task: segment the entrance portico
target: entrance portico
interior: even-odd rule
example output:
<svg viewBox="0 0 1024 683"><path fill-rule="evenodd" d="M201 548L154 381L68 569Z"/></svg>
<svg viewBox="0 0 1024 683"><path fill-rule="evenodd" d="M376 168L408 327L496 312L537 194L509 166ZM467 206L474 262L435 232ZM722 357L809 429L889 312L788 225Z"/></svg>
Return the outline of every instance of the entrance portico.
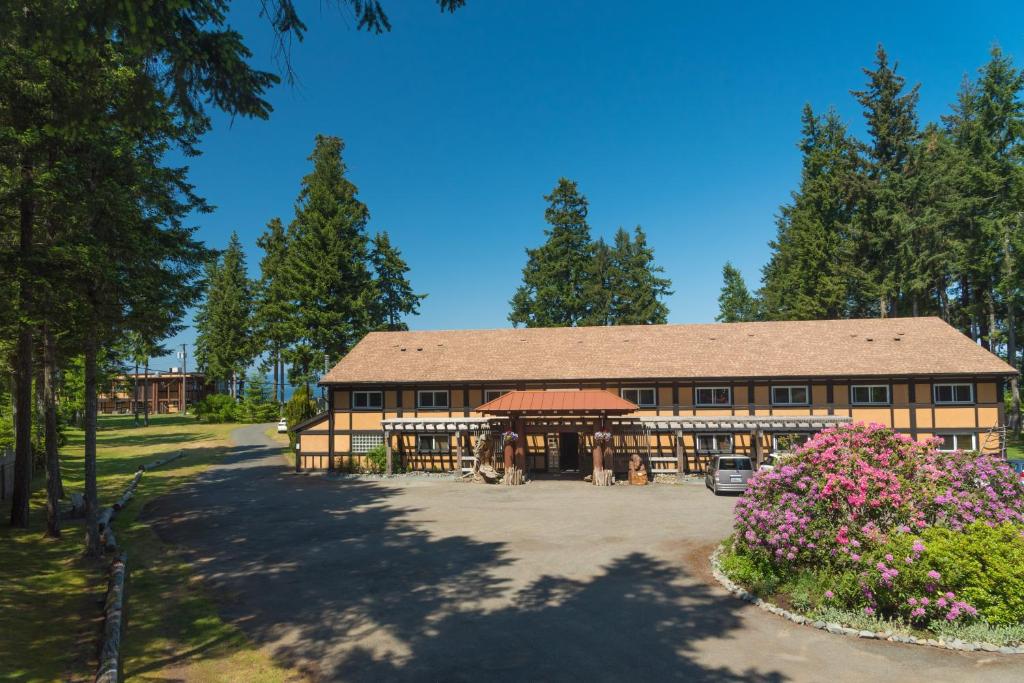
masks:
<svg viewBox="0 0 1024 683"><path fill-rule="evenodd" d="M674 416L646 416L634 414L639 408L633 403L604 390L577 391L512 391L482 405L477 410L480 416L457 418L390 418L381 421L388 454L388 472L393 471L393 437L411 433L441 433L454 435L455 461L463 474L472 471L474 439L485 433L490 434L496 463L503 439L495 438L505 431L515 432L521 439L527 471L535 472L589 471L594 432L609 431L615 444L611 468L616 472L625 472L630 455L638 452L651 475L684 475L702 468L703 459L696 446L688 446L686 437L705 432L749 435L751 458L759 464L771 447L764 439L774 434L811 434L825 428L851 422L851 417L830 415L766 416L704 415ZM575 459L570 451L575 444Z"/></svg>

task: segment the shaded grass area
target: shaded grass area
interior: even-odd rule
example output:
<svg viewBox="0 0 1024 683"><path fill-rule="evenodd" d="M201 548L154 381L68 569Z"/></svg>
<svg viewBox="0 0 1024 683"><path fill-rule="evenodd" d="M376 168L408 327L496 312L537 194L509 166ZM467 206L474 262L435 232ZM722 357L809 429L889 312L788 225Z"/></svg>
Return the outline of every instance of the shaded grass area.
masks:
<svg viewBox="0 0 1024 683"><path fill-rule="evenodd" d="M270 681L291 680L289 672L274 665L267 654L255 648L237 629L224 623L202 591L191 582L189 567L138 518L146 502L166 493L205 470L225 452L233 425L207 425L183 416L153 416L149 427L134 427L132 417L102 417L98 439L98 484L101 506L112 503L140 465L184 451L187 456L143 476L135 498L114 522L119 544L129 553L129 573L127 623L122 652L126 677L141 680L237 680ZM108 559L92 561L82 558L84 531L81 521L66 522L61 540L45 540L45 491L40 477L32 501L32 524L28 530L0 529L0 565L4 568L5 588L0 594L0 680L37 681L89 681L95 671ZM62 453L62 472L66 493L83 490L83 432L73 430Z"/></svg>

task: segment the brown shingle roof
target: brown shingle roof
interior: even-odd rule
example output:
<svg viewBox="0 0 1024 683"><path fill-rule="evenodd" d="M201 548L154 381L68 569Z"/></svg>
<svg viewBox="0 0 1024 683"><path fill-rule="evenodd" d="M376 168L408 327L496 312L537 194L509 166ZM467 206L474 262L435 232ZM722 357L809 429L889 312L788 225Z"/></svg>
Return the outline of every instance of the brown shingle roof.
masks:
<svg viewBox="0 0 1024 683"><path fill-rule="evenodd" d="M1012 375L1015 370L939 318L909 318L566 328L543 328L440 331L377 332L369 334L321 380L326 383L351 383L641 379L654 378L804 377L887 375Z"/></svg>
<svg viewBox="0 0 1024 683"><path fill-rule="evenodd" d="M511 391L478 407L476 411L485 414L507 414L512 412L537 414L566 413L578 414L593 413L624 414L634 412L638 409L637 405L605 390L560 391L528 390Z"/></svg>

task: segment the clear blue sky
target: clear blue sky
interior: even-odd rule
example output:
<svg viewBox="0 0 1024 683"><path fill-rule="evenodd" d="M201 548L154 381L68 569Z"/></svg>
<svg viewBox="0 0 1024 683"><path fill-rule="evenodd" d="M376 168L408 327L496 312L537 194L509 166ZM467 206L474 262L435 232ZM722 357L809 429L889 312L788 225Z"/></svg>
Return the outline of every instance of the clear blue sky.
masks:
<svg viewBox="0 0 1024 683"><path fill-rule="evenodd" d="M291 52L298 83L280 85L268 95L275 109L269 122L215 117L215 128L202 142L203 157L191 160L191 179L217 211L199 218L199 235L213 247L224 248L232 230L238 230L255 277L260 253L254 242L270 217L288 222L316 132L343 137L349 174L371 212L370 232L386 228L410 265L413 285L428 296L410 326L419 330L507 326L508 301L520 279L526 248L542 242L544 200L560 175L575 179L589 200L593 237L610 237L619 226L642 225L676 292L668 301L671 322L711 321L716 313L722 263L731 259L755 288L774 232L774 215L798 180L800 159L796 149L801 106L807 101L820 111L834 104L858 135L863 131L862 117L848 91L864 84L860 68L871 64L876 44L882 42L911 82L921 82L920 118L927 121L945 113L964 74L974 74L995 42L1024 65L1024 7L1019 3L908 2L808 3L689 3L647 0L472 0L454 15L440 15L433 0L385 0L393 32L377 36L355 31L351 17L320 2L299 0L310 33ZM265 68L273 70L271 34L252 2L239 1L231 18ZM172 341L192 343L191 328Z"/></svg>

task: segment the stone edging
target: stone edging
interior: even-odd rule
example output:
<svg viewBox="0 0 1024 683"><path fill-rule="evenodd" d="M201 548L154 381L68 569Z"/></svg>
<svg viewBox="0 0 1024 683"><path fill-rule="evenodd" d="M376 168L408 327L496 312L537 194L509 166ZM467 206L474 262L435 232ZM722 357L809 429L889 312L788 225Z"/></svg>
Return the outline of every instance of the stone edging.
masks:
<svg viewBox="0 0 1024 683"><path fill-rule="evenodd" d="M887 631L883 632L850 628L839 623L817 620L785 609L762 599L730 580L721 569L719 559L724 546L719 544L709 558L714 578L732 595L763 610L782 617L796 624L823 630L836 635L935 647L948 650L967 651L981 651L1005 654L1024 654L1024 646L1000 646L990 643L971 642L955 639L947 642L943 639L927 639Z"/></svg>

